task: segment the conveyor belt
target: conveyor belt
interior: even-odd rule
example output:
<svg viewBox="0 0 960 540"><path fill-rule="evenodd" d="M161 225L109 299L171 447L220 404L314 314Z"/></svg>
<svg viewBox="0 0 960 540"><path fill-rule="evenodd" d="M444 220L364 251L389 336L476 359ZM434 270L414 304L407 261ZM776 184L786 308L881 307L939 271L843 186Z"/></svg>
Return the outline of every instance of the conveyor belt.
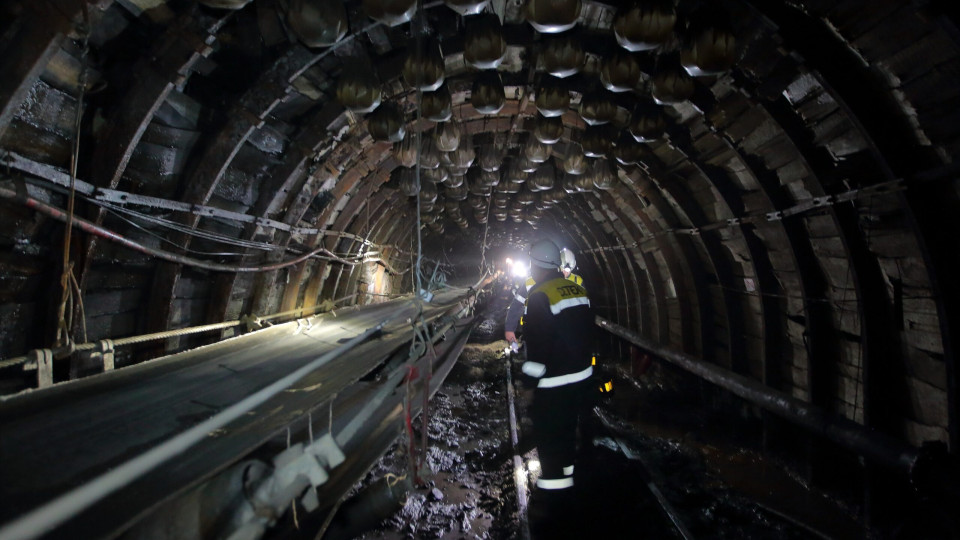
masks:
<svg viewBox="0 0 960 540"><path fill-rule="evenodd" d="M237 460L312 407L341 392L380 363L390 353L410 339L408 319L416 315L416 309L410 300L399 300L313 318L309 330L296 322L280 325L226 341L121 370L0 400L0 523L4 523L203 420L296 369L393 314L397 315L381 334L321 368L290 389L191 449L174 461L99 503L48 537L105 537L116 531L119 524L131 522L148 509ZM428 318L440 315L464 295L463 289L440 291L423 313ZM116 518L110 524L89 516L104 515L105 509Z"/></svg>

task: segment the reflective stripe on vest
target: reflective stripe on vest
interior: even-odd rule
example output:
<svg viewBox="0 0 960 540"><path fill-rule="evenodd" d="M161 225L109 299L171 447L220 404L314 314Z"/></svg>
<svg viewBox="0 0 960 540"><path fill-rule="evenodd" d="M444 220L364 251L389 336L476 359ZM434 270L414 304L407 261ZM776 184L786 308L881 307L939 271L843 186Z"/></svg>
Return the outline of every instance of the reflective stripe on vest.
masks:
<svg viewBox="0 0 960 540"><path fill-rule="evenodd" d="M541 378L538 383L538 388L552 388L562 386L579 382L588 378L593 374L593 367L589 365L585 370L575 373L545 378Z"/></svg>
<svg viewBox="0 0 960 540"><path fill-rule="evenodd" d="M572 477L567 477L559 479L549 479L539 478L537 481L537 486L542 489L547 489L554 490L570 488L574 485L574 481Z"/></svg>
<svg viewBox="0 0 960 540"><path fill-rule="evenodd" d="M570 465L563 468L563 474L566 476L572 476L574 472L574 465Z"/></svg>
<svg viewBox="0 0 960 540"><path fill-rule="evenodd" d="M582 296L578 297L564 299L550 305L551 312L556 315L565 309L582 305L590 306L589 298Z"/></svg>

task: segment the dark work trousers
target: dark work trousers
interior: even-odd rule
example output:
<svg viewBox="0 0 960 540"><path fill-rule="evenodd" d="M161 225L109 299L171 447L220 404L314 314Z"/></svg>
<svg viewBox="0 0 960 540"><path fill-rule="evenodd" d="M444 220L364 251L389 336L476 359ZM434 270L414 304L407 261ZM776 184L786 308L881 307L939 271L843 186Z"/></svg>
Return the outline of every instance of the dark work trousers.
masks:
<svg viewBox="0 0 960 540"><path fill-rule="evenodd" d="M577 430L579 417L583 409L582 405L587 384L580 382L553 388L539 388L535 389L531 410L534 437L538 450L541 468L541 476L537 483L540 489L560 490L572 487L573 468L577 444Z"/></svg>

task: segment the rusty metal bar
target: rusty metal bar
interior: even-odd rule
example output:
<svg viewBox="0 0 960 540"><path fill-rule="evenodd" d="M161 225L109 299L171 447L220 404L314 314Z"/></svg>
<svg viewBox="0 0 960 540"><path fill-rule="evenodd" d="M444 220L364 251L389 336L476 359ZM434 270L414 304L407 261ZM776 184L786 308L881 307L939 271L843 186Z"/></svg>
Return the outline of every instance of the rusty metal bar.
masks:
<svg viewBox="0 0 960 540"><path fill-rule="evenodd" d="M730 371L719 366L661 346L628 329L597 316L596 324L601 328L657 355L663 359L764 409L798 425L872 461L906 475L910 474L920 455L919 450L911 445L892 438L846 418L834 415L801 400L774 390L761 383Z"/></svg>

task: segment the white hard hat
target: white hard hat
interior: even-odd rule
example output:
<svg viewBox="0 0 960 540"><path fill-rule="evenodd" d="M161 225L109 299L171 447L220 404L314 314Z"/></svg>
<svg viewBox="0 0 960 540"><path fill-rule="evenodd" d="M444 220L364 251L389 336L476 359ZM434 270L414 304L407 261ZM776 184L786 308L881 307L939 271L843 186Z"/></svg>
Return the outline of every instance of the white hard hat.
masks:
<svg viewBox="0 0 960 540"><path fill-rule="evenodd" d="M566 248L562 248L560 252L561 267L565 269L572 270L576 268L576 260L574 254L570 249Z"/></svg>
<svg viewBox="0 0 960 540"><path fill-rule="evenodd" d="M552 241L546 240L541 240L531 245L529 253L531 264L543 268L548 268L557 269L561 266L560 250Z"/></svg>

